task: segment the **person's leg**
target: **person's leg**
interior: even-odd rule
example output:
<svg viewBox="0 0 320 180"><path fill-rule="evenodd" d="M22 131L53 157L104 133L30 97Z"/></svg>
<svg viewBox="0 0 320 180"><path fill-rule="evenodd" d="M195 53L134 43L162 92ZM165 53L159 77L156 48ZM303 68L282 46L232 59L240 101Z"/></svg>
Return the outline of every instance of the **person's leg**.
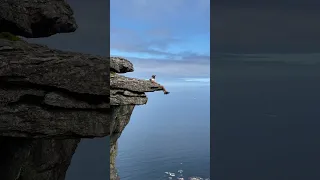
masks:
<svg viewBox="0 0 320 180"><path fill-rule="evenodd" d="M164 94L169 94L169 93L165 88L164 86L160 85L160 86L163 90Z"/></svg>
<svg viewBox="0 0 320 180"><path fill-rule="evenodd" d="M163 92L167 92L164 86L160 85L161 89L162 87Z"/></svg>

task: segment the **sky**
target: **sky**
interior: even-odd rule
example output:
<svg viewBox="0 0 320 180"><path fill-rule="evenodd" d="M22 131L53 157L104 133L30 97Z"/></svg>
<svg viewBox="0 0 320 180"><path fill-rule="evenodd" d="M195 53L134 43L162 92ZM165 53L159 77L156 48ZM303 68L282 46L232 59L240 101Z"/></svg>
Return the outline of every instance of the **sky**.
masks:
<svg viewBox="0 0 320 180"><path fill-rule="evenodd" d="M264 60L285 61L297 61L297 59L304 61L319 61L320 53L319 45L320 39L320 13L319 9L320 5L320 1L316 0L263 0L259 1L245 0L228 0L226 1L218 0L213 2L213 6L211 20L212 53L221 60L230 59L230 54L240 56L247 55L264 56ZM260 57L256 60L262 60Z"/></svg>
<svg viewBox="0 0 320 180"><path fill-rule="evenodd" d="M149 78L152 74L156 74L158 78L167 79L189 80L184 82L191 82L190 79L201 82L208 80L210 72L210 0L203 0L199 1L189 0L126 0L124 5L123 1L111 0L110 25L110 51L111 55L124 57L131 61L134 65L135 71L132 76Z"/></svg>

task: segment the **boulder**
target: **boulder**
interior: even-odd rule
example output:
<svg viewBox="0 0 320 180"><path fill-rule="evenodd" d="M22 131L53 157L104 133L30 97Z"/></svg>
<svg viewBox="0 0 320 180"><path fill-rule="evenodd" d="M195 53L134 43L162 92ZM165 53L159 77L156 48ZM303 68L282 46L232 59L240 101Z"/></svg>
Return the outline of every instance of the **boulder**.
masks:
<svg viewBox="0 0 320 180"><path fill-rule="evenodd" d="M73 11L70 7L65 0L2 0L0 3L0 32L9 32L15 35L31 38L48 37L58 33L65 33L74 32L78 27L76 23L75 19L73 15Z"/></svg>
<svg viewBox="0 0 320 180"><path fill-rule="evenodd" d="M111 57L110 60L110 71L112 72L121 73L132 72L134 71L133 64L131 62L124 58L120 57Z"/></svg>

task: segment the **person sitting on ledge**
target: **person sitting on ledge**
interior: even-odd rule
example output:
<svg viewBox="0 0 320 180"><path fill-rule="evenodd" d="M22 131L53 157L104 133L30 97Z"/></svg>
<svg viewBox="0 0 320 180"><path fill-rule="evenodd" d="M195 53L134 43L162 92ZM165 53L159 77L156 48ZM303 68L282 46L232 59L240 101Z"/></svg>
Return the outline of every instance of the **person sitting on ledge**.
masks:
<svg viewBox="0 0 320 180"><path fill-rule="evenodd" d="M171 92L169 92L164 88L165 87L161 85L155 81L156 75L152 75L150 81L155 84L159 86L163 89L164 94L168 94Z"/></svg>

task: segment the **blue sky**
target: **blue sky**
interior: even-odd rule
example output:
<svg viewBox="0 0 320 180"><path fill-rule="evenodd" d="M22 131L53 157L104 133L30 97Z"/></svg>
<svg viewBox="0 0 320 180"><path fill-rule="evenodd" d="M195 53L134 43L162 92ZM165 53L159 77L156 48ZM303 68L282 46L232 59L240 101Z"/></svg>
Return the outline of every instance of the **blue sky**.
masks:
<svg viewBox="0 0 320 180"><path fill-rule="evenodd" d="M129 59L134 65L135 71L132 76L147 77L152 74L157 74L158 78L173 78L188 82L206 82L210 75L210 0L201 0L197 1L193 0L129 0L123 1L111 0L111 25L110 29L111 47L111 54L114 56L121 56Z"/></svg>

